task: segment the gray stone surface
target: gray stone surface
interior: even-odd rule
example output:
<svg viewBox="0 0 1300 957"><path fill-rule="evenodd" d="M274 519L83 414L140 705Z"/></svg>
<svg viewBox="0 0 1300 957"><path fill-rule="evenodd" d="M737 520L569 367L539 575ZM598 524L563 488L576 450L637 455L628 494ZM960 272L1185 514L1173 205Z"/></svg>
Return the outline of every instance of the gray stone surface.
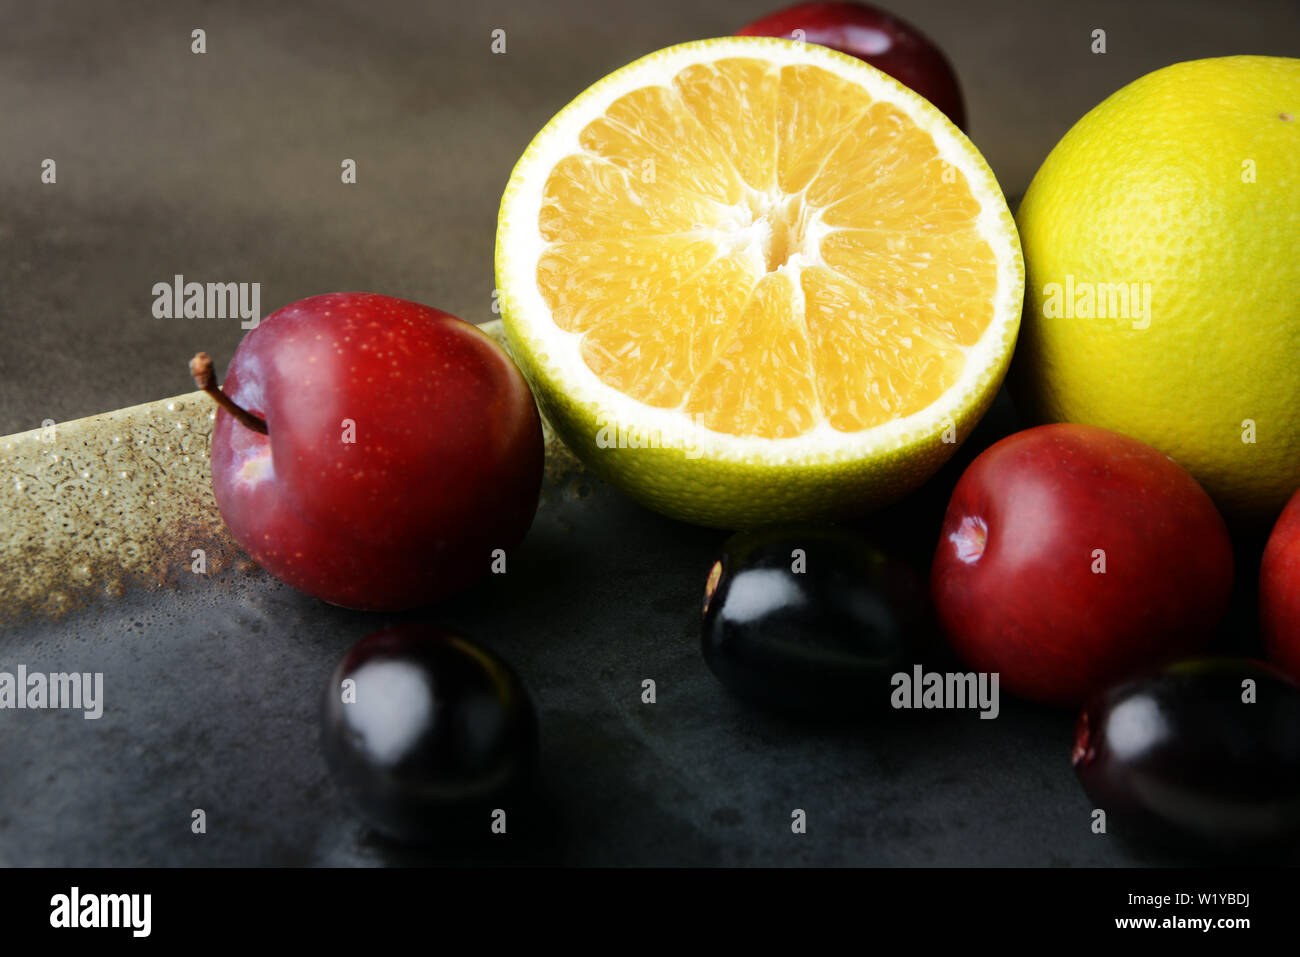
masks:
<svg viewBox="0 0 1300 957"><path fill-rule="evenodd" d="M334 665L351 643L398 618L339 610L278 584L264 574L129 596L56 623L33 623L6 637L0 664L48 672L69 669L104 672L104 715L93 722L69 712L0 711L0 864L66 865L281 864L368 865L451 861L554 862L607 865L796 864L969 865L1104 864L1135 860L1112 840L1088 833L1089 806L1068 765L1071 716L1004 701L998 720L980 720L975 713L901 712L890 720L831 730L767 717L737 703L714 680L699 654L698 612L705 574L721 535L660 519L594 481L548 490L542 514L505 574L426 615L485 642L513 663L532 691L541 713L544 808L486 847L437 852L390 846L352 817L326 773L318 742L317 708ZM208 834L190 834L192 808L207 811ZM807 835L791 834L791 811L808 813ZM657 704L641 703L642 679L657 681Z"/></svg>

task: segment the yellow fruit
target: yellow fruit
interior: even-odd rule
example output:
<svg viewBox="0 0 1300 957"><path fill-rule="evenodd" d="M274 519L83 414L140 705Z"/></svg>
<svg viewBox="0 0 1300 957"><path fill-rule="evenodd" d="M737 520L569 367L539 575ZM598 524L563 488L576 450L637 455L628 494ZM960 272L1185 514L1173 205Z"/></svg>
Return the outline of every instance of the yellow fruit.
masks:
<svg viewBox="0 0 1300 957"><path fill-rule="evenodd" d="M1016 398L1042 418L1106 426L1158 447L1191 471L1227 513L1245 515L1274 512L1300 484L1300 139L1300 59L1237 56L1180 63L1151 73L1116 92L1082 118L1051 152L1034 179L1017 214L1027 269L1026 316L1012 376Z"/></svg>
<svg viewBox="0 0 1300 957"><path fill-rule="evenodd" d="M990 403L1009 362L1023 301L1023 267L1014 225L994 177L972 144L928 102L863 62L813 44L745 37L693 42L656 52L606 77L575 99L538 134L515 168L502 201L496 255L502 319L514 354L556 431L593 471L638 500L673 517L717 527L738 527L778 519L837 515L879 505L921 482L942 464Z"/></svg>

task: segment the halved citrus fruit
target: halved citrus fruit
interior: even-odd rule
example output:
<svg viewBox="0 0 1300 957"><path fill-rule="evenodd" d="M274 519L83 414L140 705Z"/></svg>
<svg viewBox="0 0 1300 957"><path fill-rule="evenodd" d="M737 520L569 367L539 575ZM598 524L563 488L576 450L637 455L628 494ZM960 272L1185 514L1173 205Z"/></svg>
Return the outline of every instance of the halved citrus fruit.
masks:
<svg viewBox="0 0 1300 957"><path fill-rule="evenodd" d="M994 177L974 146L928 102L866 63L819 46L769 38L737 37L681 44L650 55L600 80L561 111L534 139L515 168L502 201L495 252L500 306L510 346L553 427L589 468L636 499L672 517L731 529L779 519L836 516L880 505L920 483L942 464L992 401L1013 350L1022 305L1023 267L1015 226Z"/></svg>

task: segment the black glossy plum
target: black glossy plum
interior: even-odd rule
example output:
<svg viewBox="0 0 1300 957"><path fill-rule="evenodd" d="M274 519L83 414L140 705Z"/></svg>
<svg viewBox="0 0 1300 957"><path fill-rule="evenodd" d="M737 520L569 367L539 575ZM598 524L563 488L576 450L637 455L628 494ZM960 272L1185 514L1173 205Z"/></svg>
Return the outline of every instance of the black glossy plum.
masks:
<svg viewBox="0 0 1300 957"><path fill-rule="evenodd" d="M910 565L888 555L846 528L808 524L782 524L739 533L728 539L708 576L703 613L702 646L705 660L722 683L741 698L765 708L812 718L859 714L888 706L892 675L917 663L928 623L924 584Z"/></svg>
<svg viewBox="0 0 1300 957"><path fill-rule="evenodd" d="M537 762L538 726L535 709L522 683L508 665L489 650L461 636L425 625L406 625L374 633L353 646L338 665L327 688L322 711L322 740L327 764L346 796L375 829L393 838L418 841L470 839L491 833L492 813L499 807L507 812L507 828L512 802L524 800Z"/></svg>
<svg viewBox="0 0 1300 957"><path fill-rule="evenodd" d="M1106 811L1108 827L1125 836L1191 853L1232 856L1266 850L1275 854L1300 837L1300 688L1276 668L1251 659L1194 659L1171 665L1143 678L1125 682L1094 696L1078 717L1072 760L1080 780L1095 806ZM1248 681L1253 682L1253 703L1250 698Z"/></svg>

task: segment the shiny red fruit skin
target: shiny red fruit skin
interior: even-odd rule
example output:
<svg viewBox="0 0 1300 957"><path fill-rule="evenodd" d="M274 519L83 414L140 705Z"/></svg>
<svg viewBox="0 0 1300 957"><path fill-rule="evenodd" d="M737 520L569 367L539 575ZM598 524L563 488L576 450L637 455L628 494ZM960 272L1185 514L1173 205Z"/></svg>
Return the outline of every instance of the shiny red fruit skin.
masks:
<svg viewBox="0 0 1300 957"><path fill-rule="evenodd" d="M222 388L236 403L266 420L269 436L248 429L223 410L217 411L212 440L212 474L217 506L236 541L267 571L289 584L329 602L350 608L393 610L425 605L463 588L490 572L493 548L510 549L522 539L535 513L543 466L543 442L537 408L520 373L499 345L467 322L425 305L369 293L333 293L301 300L272 313L243 339L233 358ZM348 442L348 422L354 423L354 442Z"/></svg>
<svg viewBox="0 0 1300 957"><path fill-rule="evenodd" d="M1278 519L1268 540L1263 556L1260 573L1260 618L1266 650L1270 660L1296 680L1300 680L1300 490L1290 500Z"/></svg>
<svg viewBox="0 0 1300 957"><path fill-rule="evenodd" d="M1207 494L1186 471L1161 452L1120 434L1089 426L1055 423L1015 433L983 451L961 476L950 501L932 568L931 588L938 618L954 650L976 671L999 672L1002 687L1012 694L1051 705L1076 707L1089 692L1155 663L1203 651L1227 608L1233 580L1233 555L1225 524ZM971 531L981 522L988 528L983 551ZM1095 549L1104 550L1105 572L1100 569Z"/></svg>
<svg viewBox="0 0 1300 957"><path fill-rule="evenodd" d="M737 31L737 35L771 36L799 39L838 50L861 59L893 77L931 102L962 130L966 130L966 117L963 99L955 72L945 56L932 41L910 24L884 11L864 4L845 2L815 2L794 5L759 19Z"/></svg>

